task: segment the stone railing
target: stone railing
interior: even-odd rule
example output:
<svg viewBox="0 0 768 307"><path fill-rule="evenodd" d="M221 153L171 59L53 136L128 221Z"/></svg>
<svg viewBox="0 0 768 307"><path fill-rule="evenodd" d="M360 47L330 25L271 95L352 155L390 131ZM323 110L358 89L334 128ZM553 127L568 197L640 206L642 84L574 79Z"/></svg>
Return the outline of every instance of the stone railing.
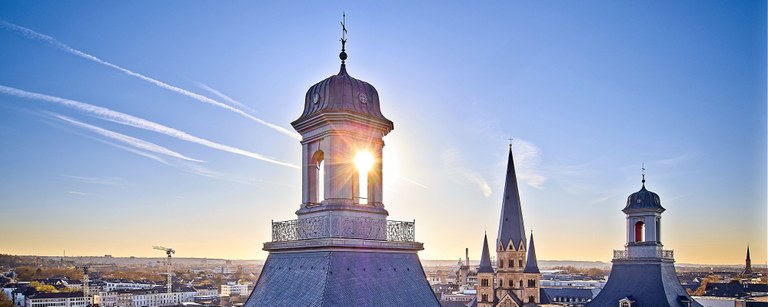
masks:
<svg viewBox="0 0 768 307"><path fill-rule="evenodd" d="M401 242L415 242L415 221L396 221L363 217L327 216L313 217L293 220L272 222L272 242L277 242L324 238L348 238Z"/></svg>
<svg viewBox="0 0 768 307"><path fill-rule="evenodd" d="M660 249L655 251L654 255L644 256L646 255L638 256L631 257L627 249L623 250L613 250L613 259L616 260L628 259L649 258L659 258L663 259L674 260L674 250L666 250Z"/></svg>

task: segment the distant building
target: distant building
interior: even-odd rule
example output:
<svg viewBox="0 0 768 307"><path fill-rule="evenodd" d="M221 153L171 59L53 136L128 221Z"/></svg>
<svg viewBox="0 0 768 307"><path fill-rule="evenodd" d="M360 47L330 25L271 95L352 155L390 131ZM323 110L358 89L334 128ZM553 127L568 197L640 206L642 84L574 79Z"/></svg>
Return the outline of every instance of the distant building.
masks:
<svg viewBox="0 0 768 307"><path fill-rule="evenodd" d="M221 296L226 296L237 295L246 296L249 294L248 285L246 284L226 283L228 284L221 285Z"/></svg>
<svg viewBox="0 0 768 307"><path fill-rule="evenodd" d="M25 307L85 307L91 305L91 297L85 297L83 292L78 291L76 292L50 293L38 293L28 296L25 301Z"/></svg>
<svg viewBox="0 0 768 307"><path fill-rule="evenodd" d="M741 275L744 277L751 277L755 275L752 269L751 263L750 250L749 246L747 246L745 263L745 267Z"/></svg>
<svg viewBox="0 0 768 307"><path fill-rule="evenodd" d="M626 244L624 250L614 251L612 270L604 288L587 306L601 307L606 306L632 307L639 306L650 306L701 307L702 305L693 300L681 285L675 271L673 254L672 250L664 250L661 241L661 215L665 210L661 205L660 199L657 194L646 189L643 173L642 188L628 197L626 205L622 211L626 214Z"/></svg>

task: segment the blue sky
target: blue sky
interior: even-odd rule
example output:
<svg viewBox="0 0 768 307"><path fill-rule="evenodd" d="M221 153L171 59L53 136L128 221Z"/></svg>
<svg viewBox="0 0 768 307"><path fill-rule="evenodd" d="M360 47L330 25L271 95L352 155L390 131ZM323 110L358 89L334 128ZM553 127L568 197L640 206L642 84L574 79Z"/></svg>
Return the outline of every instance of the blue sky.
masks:
<svg viewBox="0 0 768 307"><path fill-rule="evenodd" d="M264 259L261 243L270 239L270 220L292 219L300 201L299 145L289 124L301 114L304 94L311 85L337 72L341 12L348 13L348 73L374 85L380 93L383 114L395 122L395 130L385 138L385 204L392 220L416 220L418 240L425 242L424 259L461 258L465 246L478 258L483 231L496 233L509 137L513 137L527 231L534 230L540 259L606 260L624 244L622 208L627 195L640 188L640 165L645 162L649 189L659 193L665 206L663 244L675 251L678 262L741 263L749 242L754 263L766 263L766 2L730 2L487 2L476 4L433 2L159 2L15 2L0 3L0 210L6 235L0 236L0 252L30 254L157 256L151 245L173 246L183 256Z"/></svg>

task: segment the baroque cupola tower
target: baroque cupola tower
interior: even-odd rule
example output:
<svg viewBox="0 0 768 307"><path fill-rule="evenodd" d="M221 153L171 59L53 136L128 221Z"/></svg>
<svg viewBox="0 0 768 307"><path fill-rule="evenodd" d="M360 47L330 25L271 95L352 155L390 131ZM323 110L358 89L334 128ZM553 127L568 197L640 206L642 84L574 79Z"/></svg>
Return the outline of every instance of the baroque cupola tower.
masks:
<svg viewBox="0 0 768 307"><path fill-rule="evenodd" d="M423 250L423 244L415 241L415 221L397 221L387 220L388 213L384 206L382 174L384 138L394 127L392 121L384 117L380 108L379 94L371 84L351 77L346 68L346 27L343 21L341 63L339 72L310 87L304 97L304 109L300 117L290 124L301 134L302 165L302 202L296 212L297 219L272 223L272 241L264 243L264 248L269 254L256 285L244 306L439 306L439 302L432 291L416 252Z"/></svg>
<svg viewBox="0 0 768 307"><path fill-rule="evenodd" d="M601 292L586 306L620 306L624 307L651 306L699 307L702 306L691 298L680 284L675 271L673 250L664 250L661 241L661 215L665 210L661 205L661 199L657 194L646 189L645 182L645 174L643 173L642 188L629 196L623 211L626 217L626 242L624 250L614 250L611 272L607 283Z"/></svg>

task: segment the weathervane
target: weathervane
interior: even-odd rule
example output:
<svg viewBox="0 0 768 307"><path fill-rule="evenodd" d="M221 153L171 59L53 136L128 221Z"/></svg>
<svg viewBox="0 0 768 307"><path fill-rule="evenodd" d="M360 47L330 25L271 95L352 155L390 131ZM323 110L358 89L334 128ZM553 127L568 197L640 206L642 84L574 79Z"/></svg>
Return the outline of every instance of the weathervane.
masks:
<svg viewBox="0 0 768 307"><path fill-rule="evenodd" d="M511 137L507 140L509 140L509 147L511 151L512 145L513 137L512 139Z"/></svg>
<svg viewBox="0 0 768 307"><path fill-rule="evenodd" d="M339 56L342 61L342 64L344 64L346 59L347 59L347 55L345 51L345 44L347 40L346 35L347 31L346 26L346 22L345 13L343 13L343 19L341 23L342 29L342 37L340 41L341 41L342 45L342 50Z"/></svg>
<svg viewBox="0 0 768 307"><path fill-rule="evenodd" d="M642 183L644 187L645 181L645 170L646 170L644 166L644 163L642 163Z"/></svg>

